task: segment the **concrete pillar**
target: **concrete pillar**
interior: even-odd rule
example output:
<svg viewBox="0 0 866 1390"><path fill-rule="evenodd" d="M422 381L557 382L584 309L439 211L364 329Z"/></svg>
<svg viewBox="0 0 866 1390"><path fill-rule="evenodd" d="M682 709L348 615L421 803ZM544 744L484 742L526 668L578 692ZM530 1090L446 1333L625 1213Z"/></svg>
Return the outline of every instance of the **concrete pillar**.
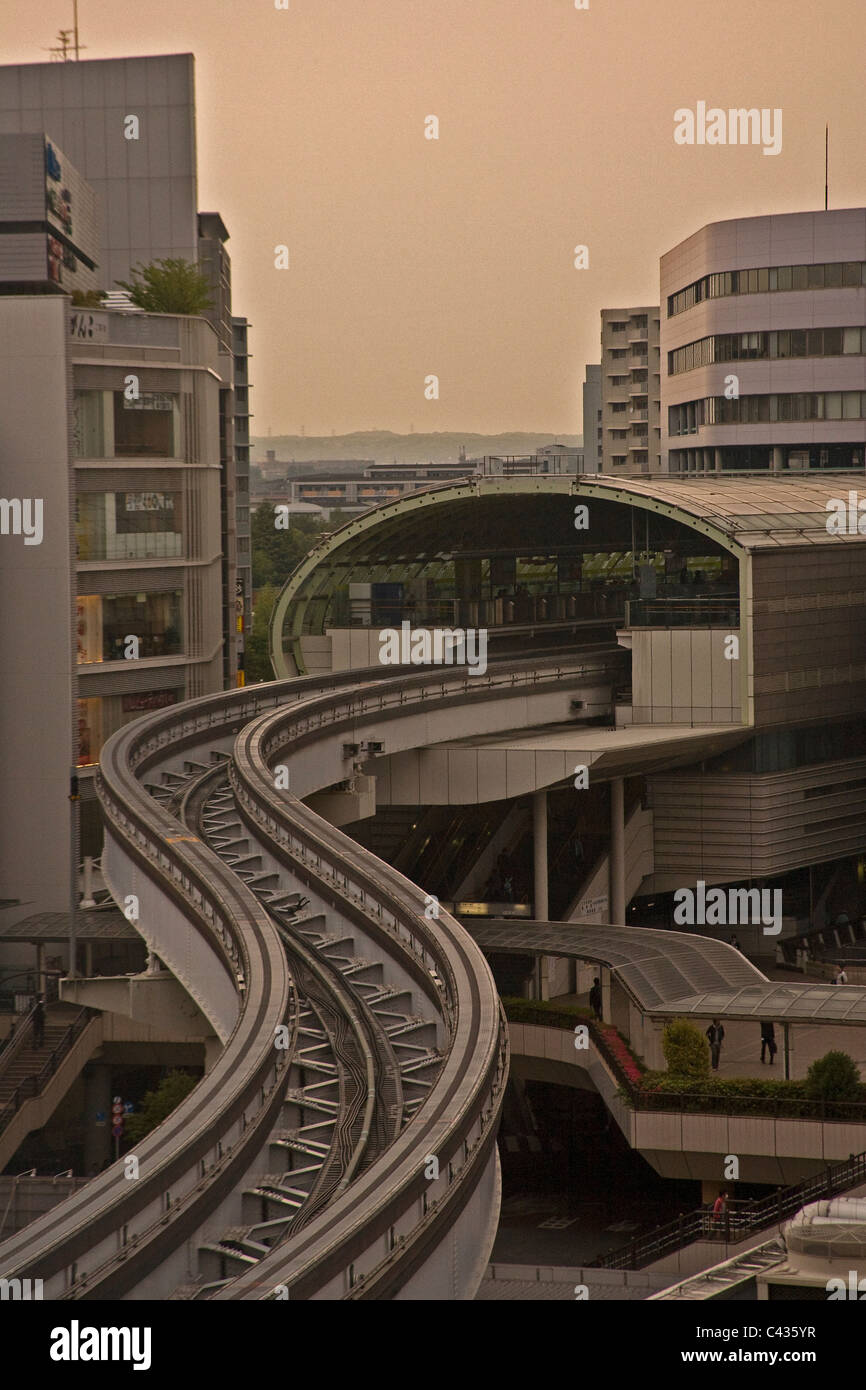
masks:
<svg viewBox="0 0 866 1390"><path fill-rule="evenodd" d="M105 1160L113 1157L113 1149L111 1131L112 1091L110 1065L93 1061L86 1066L84 1074L85 1097L84 1106L84 1172L87 1177L101 1171Z"/></svg>
<svg viewBox="0 0 866 1390"><path fill-rule="evenodd" d="M36 947L37 994L45 998L46 996L47 981L45 972L46 970L46 948L44 943L39 943Z"/></svg>
<svg viewBox="0 0 866 1390"><path fill-rule="evenodd" d="M91 941L86 940L84 944L85 956L85 975L88 979L93 977L93 947Z"/></svg>
<svg viewBox="0 0 866 1390"><path fill-rule="evenodd" d="M723 466L722 457L722 450L718 447L714 449L714 457L715 471L718 472L722 471Z"/></svg>
<svg viewBox="0 0 866 1390"><path fill-rule="evenodd" d="M612 779L610 795L610 844L609 869L610 885L609 889L610 921L612 925L625 925L625 866L624 843L624 779L620 777Z"/></svg>
<svg viewBox="0 0 866 1390"><path fill-rule="evenodd" d="M548 811L546 790L534 792L533 799L533 849L534 865L533 896L534 900L533 911L536 920L545 921L549 919L548 868ZM540 999L546 997L547 960L539 956L536 965L536 997Z"/></svg>
<svg viewBox="0 0 866 1390"><path fill-rule="evenodd" d="M784 464L784 449L780 446L773 446L772 451L772 471L782 471Z"/></svg>

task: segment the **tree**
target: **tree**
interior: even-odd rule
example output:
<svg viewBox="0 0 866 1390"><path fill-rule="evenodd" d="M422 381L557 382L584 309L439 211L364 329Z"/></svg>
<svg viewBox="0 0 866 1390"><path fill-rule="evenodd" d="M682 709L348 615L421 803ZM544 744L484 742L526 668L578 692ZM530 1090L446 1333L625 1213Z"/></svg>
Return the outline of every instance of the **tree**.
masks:
<svg viewBox="0 0 866 1390"><path fill-rule="evenodd" d="M665 1025L662 1036L662 1048L669 1073L685 1078L700 1078L709 1075L709 1045L705 1034L689 1020L675 1019Z"/></svg>
<svg viewBox="0 0 866 1390"><path fill-rule="evenodd" d="M139 1110L128 1118L125 1128L125 1137L134 1143L138 1143L169 1116L176 1107L190 1093L197 1083L197 1078L179 1070L173 1070L162 1079L156 1089L146 1093Z"/></svg>
<svg viewBox="0 0 866 1390"><path fill-rule="evenodd" d="M253 614L252 631L245 649L245 679L247 684L261 680L273 680L274 676L270 659L268 633L269 620L279 592L276 586L269 584L257 592Z"/></svg>
<svg viewBox="0 0 866 1390"><path fill-rule="evenodd" d="M275 505L263 503L257 506L251 517L251 541L253 589L268 585L282 586L329 526L324 519L313 515L290 515L288 526L276 527L277 513ZM284 513L279 519L284 520Z"/></svg>
<svg viewBox="0 0 866 1390"><path fill-rule="evenodd" d="M849 1055L837 1049L828 1053L814 1061L809 1068L805 1080L805 1091L808 1099L831 1101L857 1101L861 1099L861 1083L857 1065Z"/></svg>
<svg viewBox="0 0 866 1390"><path fill-rule="evenodd" d="M147 265L140 264L132 269L133 282L119 281L115 282L129 294L133 303L142 309L152 312L185 315L201 315L211 307L210 285L206 277L196 265L182 258L156 259Z"/></svg>

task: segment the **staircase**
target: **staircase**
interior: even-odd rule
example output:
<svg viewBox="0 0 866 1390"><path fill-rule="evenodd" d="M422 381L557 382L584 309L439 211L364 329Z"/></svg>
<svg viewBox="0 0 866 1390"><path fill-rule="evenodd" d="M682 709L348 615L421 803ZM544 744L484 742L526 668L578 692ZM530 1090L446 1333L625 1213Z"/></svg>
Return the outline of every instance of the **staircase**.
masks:
<svg viewBox="0 0 866 1390"><path fill-rule="evenodd" d="M70 1026L81 1011L79 1006L59 1005L47 1005L43 1045L38 1049L34 1049L32 1030L4 1065L4 1055L0 1052L0 1113L13 1098L20 1087L22 1096L34 1094L35 1078L40 1074Z"/></svg>

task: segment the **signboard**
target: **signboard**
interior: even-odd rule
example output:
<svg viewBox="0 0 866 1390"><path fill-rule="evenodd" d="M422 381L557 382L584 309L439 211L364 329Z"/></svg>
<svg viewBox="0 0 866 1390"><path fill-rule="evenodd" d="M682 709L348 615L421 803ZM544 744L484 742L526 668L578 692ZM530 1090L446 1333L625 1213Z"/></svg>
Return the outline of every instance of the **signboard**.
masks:
<svg viewBox="0 0 866 1390"><path fill-rule="evenodd" d="M177 692L170 690L136 693L122 696L122 712L130 712L140 710L149 710L165 708L177 703Z"/></svg>
<svg viewBox="0 0 866 1390"><path fill-rule="evenodd" d="M150 393L141 393L136 399L127 399L124 394L123 404L125 410L141 410L171 412L173 408L173 399L171 395L166 393L154 392Z"/></svg>
<svg viewBox="0 0 866 1390"><path fill-rule="evenodd" d="M158 492L124 494L124 510L128 512L147 512L174 511L174 499L172 495Z"/></svg>
<svg viewBox="0 0 866 1390"><path fill-rule="evenodd" d="M607 909L609 900L607 895L585 900L579 904L577 911L578 916L587 915L602 911Z"/></svg>
<svg viewBox="0 0 866 1390"><path fill-rule="evenodd" d="M85 310L76 310L71 313L69 319L70 336L76 340L92 342L108 342L109 314Z"/></svg>

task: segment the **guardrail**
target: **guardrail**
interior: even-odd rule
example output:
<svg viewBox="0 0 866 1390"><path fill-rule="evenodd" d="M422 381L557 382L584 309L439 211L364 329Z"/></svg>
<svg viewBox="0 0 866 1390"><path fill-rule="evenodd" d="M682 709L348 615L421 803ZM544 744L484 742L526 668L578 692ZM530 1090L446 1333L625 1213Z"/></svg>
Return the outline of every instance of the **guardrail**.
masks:
<svg viewBox="0 0 866 1390"><path fill-rule="evenodd" d="M432 700L440 706L497 694L518 696L584 676L612 658L609 646L568 659L515 663L506 673L491 666L484 677L442 671L422 673L349 672L327 677L328 695L317 677L214 695L146 717L114 735L105 747L97 785L106 816L109 873L138 873L182 919L234 988L238 1010L222 1055L184 1103L137 1148L141 1178L130 1184L118 1164L28 1228L26 1242L11 1238L0 1250L6 1277L29 1273L56 1282L52 1297L119 1297L201 1227L262 1149L282 1104L285 1059L272 1048L275 1026L290 1019L291 980L278 932L249 889L202 843L178 833L178 822L148 794L137 778L192 748L220 743L288 700L267 735L273 748L307 743L365 714L401 716ZM491 1154L507 1066L507 1038L492 979L478 949L453 919L426 922L422 892L290 797L276 802L264 772L268 752L251 747L259 731L242 739L248 763L233 769L233 783L247 823L321 888L344 918L363 922L439 1002L449 1035L447 1057L430 1095L388 1152L359 1178L346 1195L312 1220L298 1241L279 1246L258 1266L259 1279L217 1296L268 1297L277 1283L289 1285L291 1297L392 1297L448 1231L482 1178ZM441 1194L432 1197L422 1169L434 1138L444 1170ZM212 1006L191 978L186 986L206 1011ZM442 998L430 970L444 981Z"/></svg>

